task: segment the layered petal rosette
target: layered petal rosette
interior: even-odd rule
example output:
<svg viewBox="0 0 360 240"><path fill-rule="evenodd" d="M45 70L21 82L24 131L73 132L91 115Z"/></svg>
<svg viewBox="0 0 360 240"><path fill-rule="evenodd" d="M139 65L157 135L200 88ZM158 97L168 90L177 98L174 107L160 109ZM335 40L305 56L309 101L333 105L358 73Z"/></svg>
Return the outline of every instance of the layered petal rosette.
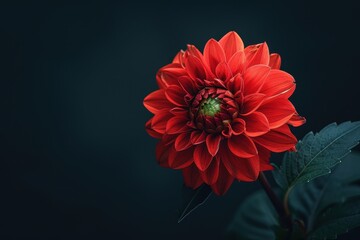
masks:
<svg viewBox="0 0 360 240"><path fill-rule="evenodd" d="M293 77L285 71L280 70L281 59L277 53L270 54L266 43L251 45L245 48L242 40L236 32L229 32L218 41L211 39L207 42L202 53L194 45L188 45L186 50L179 52L171 63L161 68L157 73L156 78L159 89L149 94L144 100L144 106L154 115L146 124L147 132L152 136L161 140L156 147L156 158L161 166L181 170L183 174L185 185L195 189L204 183L209 185L216 194L221 195L227 191L235 179L242 181L255 181L261 171L272 170L269 159L271 152L282 152L295 149L297 140L290 130L289 125L297 127L304 123L305 119L299 116L289 98L295 90L295 82Z"/></svg>

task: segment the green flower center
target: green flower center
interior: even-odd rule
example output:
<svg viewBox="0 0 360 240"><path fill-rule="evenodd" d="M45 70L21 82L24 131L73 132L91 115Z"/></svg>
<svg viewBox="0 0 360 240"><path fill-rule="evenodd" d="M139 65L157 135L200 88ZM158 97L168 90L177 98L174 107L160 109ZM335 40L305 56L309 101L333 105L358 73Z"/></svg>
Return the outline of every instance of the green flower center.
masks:
<svg viewBox="0 0 360 240"><path fill-rule="evenodd" d="M204 99L200 104L200 108L199 113L202 115L210 116L212 117L216 114L220 112L220 106L221 104L219 99L217 98L207 98L209 99Z"/></svg>

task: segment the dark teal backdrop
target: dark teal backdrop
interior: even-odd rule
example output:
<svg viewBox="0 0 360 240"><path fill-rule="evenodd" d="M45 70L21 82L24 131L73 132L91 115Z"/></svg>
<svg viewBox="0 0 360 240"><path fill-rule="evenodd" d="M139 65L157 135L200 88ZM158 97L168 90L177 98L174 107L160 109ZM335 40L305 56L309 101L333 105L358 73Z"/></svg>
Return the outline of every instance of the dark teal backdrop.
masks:
<svg viewBox="0 0 360 240"><path fill-rule="evenodd" d="M180 204L181 173L157 166L154 153L156 141L145 133L144 124L151 115L142 105L143 98L156 88L155 77L156 70L169 62L178 50L190 43L202 48L210 37L219 38L230 30L238 31L246 45L267 41L271 51L280 53L283 59L283 69L291 73L297 80L297 89L292 99L298 110L308 121L306 125L294 131L299 138L310 130L317 131L327 124L335 121L360 120L359 102L359 17L355 2L286 1L282 3L253 1L183 2L144 3L119 1L112 3L90 1L86 4L55 4L50 2L9 4L2 3L0 9L1 47L1 60L0 191L0 239L189 239L221 239L239 203L251 192L260 187L257 183L236 183L224 197L214 197L181 223L177 225L177 208ZM356 239L356 233L351 233L342 239Z"/></svg>

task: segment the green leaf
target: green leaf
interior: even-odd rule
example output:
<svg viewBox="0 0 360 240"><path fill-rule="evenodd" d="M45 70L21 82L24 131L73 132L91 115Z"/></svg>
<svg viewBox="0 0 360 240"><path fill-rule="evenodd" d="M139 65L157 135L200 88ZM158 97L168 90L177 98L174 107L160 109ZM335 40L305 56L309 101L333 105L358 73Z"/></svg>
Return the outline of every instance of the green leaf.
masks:
<svg viewBox="0 0 360 240"><path fill-rule="evenodd" d="M281 170L276 164L272 163L271 164L274 168L273 172L272 170L272 175L274 179L278 186L282 189L286 189L287 185L287 180L283 174L282 175Z"/></svg>
<svg viewBox="0 0 360 240"><path fill-rule="evenodd" d="M303 140L298 143L296 147L298 151L294 152L288 152L284 158L281 169L281 173L286 177L288 189L299 183L304 183L321 176L331 173L331 168L342 161L340 160L349 153L351 148L355 147L359 143L360 137L360 121L356 122L345 122L339 125L334 123L327 126L315 135L311 132L306 135Z"/></svg>
<svg viewBox="0 0 360 240"><path fill-rule="evenodd" d="M276 240L276 229L279 229L279 224L277 214L275 210L267 196L265 192L261 190L253 194L246 199L241 205L236 213L234 218L231 224L228 229L227 235L227 239L232 240L259 240L257 239Z"/></svg>
<svg viewBox="0 0 360 240"><path fill-rule="evenodd" d="M182 206L179 210L180 216L179 214L178 223L179 223L187 216L198 207L201 205L208 199L212 192L211 188L207 185L204 184L198 188L194 190L185 186L183 186L183 202Z"/></svg>
<svg viewBox="0 0 360 240"><path fill-rule="evenodd" d="M317 219L317 223L314 228L314 231L310 232L308 239L312 240L319 239L336 239L338 235L346 232L350 229L360 226L360 198L355 198L357 199L352 199L343 203L338 204L330 208L326 211Z"/></svg>
<svg viewBox="0 0 360 240"><path fill-rule="evenodd" d="M291 211L296 219L300 219L304 221L308 234L308 239L320 239L333 238L342 233L352 228L360 225L359 217L360 211L360 176L359 172L360 166L360 154L353 152L343 159L343 164L339 165L331 174L320 177L315 180L308 183L300 184L295 186L288 199Z"/></svg>

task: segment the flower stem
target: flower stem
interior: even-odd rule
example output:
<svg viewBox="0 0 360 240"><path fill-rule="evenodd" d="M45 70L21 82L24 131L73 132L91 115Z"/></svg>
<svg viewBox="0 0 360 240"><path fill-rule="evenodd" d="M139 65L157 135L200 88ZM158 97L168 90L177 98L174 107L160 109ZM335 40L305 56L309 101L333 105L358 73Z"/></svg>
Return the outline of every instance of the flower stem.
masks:
<svg viewBox="0 0 360 240"><path fill-rule="evenodd" d="M271 187L264 173L260 171L259 177L258 179L266 193L271 201L277 212L279 216L280 223L282 227L290 231L292 230L292 227L291 216L285 211L284 206L282 202L275 193Z"/></svg>

